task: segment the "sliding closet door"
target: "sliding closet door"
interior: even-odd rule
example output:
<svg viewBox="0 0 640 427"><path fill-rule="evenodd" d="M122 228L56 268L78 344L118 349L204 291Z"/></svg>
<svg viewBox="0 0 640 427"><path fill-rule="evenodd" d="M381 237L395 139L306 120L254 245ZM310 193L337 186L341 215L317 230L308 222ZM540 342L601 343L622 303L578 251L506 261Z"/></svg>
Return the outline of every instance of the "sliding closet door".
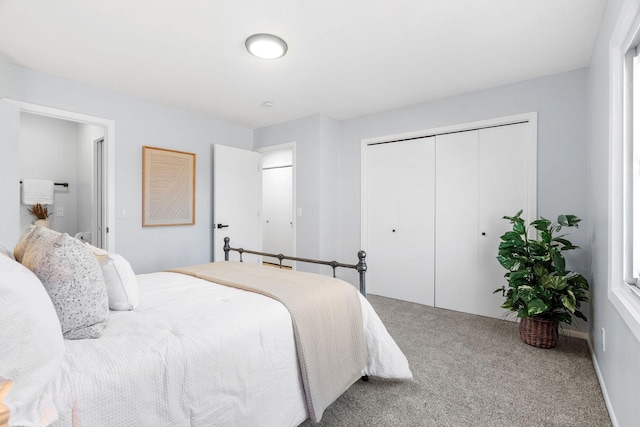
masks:
<svg viewBox="0 0 640 427"><path fill-rule="evenodd" d="M501 295L494 295L493 291L503 285L505 272L496 259L501 235L510 228L509 222L501 218L506 215L512 216L521 209L525 211L525 218L535 214L531 201L531 170L535 165L530 156L531 139L529 122L436 136L436 222L435 305L442 308L500 318L507 312L500 307L504 299Z"/></svg>
<svg viewBox="0 0 640 427"><path fill-rule="evenodd" d="M511 229L510 223L502 218L506 215L512 216L522 209L526 219L531 215L531 209L528 205L530 197L529 180L530 170L535 164L528 154L531 140L529 122L512 125L483 129L479 131L479 169L478 182L480 195L479 200L479 217L480 231L478 285L476 296L477 308L473 313L494 317L502 317L508 312L500 307L504 300L501 294L491 294L494 290L500 287L505 281L504 277L505 271L496 259L501 234Z"/></svg>
<svg viewBox="0 0 640 427"><path fill-rule="evenodd" d="M430 305L434 304L433 294L434 278L433 266L434 258L434 137L367 146L366 162L367 184L367 261L369 268L367 272L367 289L368 293Z"/></svg>
<svg viewBox="0 0 640 427"><path fill-rule="evenodd" d="M474 312L477 305L476 296L479 285L478 270L478 243L479 237L478 220L479 216L478 211L479 196L478 189L478 130L436 136L436 179L435 210L436 216L435 249L435 306L465 312Z"/></svg>

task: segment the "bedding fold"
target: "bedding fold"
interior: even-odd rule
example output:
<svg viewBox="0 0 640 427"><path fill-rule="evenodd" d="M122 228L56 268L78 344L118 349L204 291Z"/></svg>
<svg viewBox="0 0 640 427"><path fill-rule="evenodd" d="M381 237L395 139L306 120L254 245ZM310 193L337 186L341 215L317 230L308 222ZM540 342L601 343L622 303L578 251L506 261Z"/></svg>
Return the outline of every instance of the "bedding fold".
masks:
<svg viewBox="0 0 640 427"><path fill-rule="evenodd" d="M358 292L354 287L336 278L309 273L278 269L252 264L231 261L204 264L169 270L232 287L261 294L277 300L285 306L291 315L297 353L309 414L312 422L319 422L324 410L355 382L359 379L367 363L368 355L363 328L362 315Z"/></svg>

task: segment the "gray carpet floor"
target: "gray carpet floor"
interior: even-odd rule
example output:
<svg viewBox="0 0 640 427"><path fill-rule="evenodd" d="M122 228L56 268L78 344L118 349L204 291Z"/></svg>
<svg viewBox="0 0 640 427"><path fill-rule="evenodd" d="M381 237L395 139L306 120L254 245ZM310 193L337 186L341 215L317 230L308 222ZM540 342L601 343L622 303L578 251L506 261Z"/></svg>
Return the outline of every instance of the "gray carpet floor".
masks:
<svg viewBox="0 0 640 427"><path fill-rule="evenodd" d="M370 295L369 299L390 333L407 357L414 376L412 381L387 381L372 379L368 382L358 381L325 411L319 426L557 426L602 427L611 425L586 341L562 335L557 347L548 351L521 343L516 323L446 310ZM312 426L308 419L302 426Z"/></svg>

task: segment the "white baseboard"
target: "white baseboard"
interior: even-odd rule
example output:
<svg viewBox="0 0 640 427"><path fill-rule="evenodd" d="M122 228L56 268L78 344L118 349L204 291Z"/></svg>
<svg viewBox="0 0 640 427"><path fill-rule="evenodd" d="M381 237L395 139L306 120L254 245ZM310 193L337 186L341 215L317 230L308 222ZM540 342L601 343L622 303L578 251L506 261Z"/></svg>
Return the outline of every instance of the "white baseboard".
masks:
<svg viewBox="0 0 640 427"><path fill-rule="evenodd" d="M572 329L561 329L560 331L560 335L564 335L589 341L589 337L588 333L579 331Z"/></svg>
<svg viewBox="0 0 640 427"><path fill-rule="evenodd" d="M614 427L618 427L620 426L615 416L609 396L603 380L602 374L599 367L595 354L593 350L591 339L587 339L587 342L590 353L591 353L592 361L603 396L608 413L613 426Z"/></svg>

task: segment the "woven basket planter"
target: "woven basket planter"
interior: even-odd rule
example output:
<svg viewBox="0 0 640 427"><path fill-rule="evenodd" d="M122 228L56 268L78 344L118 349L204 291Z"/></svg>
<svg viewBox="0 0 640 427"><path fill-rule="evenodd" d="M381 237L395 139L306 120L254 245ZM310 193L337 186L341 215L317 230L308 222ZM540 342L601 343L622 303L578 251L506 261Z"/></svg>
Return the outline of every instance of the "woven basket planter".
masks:
<svg viewBox="0 0 640 427"><path fill-rule="evenodd" d="M547 349L556 347L558 336L558 322L553 320L536 317L529 318L522 318L520 324L520 334L522 341L529 345L539 348L543 348Z"/></svg>

